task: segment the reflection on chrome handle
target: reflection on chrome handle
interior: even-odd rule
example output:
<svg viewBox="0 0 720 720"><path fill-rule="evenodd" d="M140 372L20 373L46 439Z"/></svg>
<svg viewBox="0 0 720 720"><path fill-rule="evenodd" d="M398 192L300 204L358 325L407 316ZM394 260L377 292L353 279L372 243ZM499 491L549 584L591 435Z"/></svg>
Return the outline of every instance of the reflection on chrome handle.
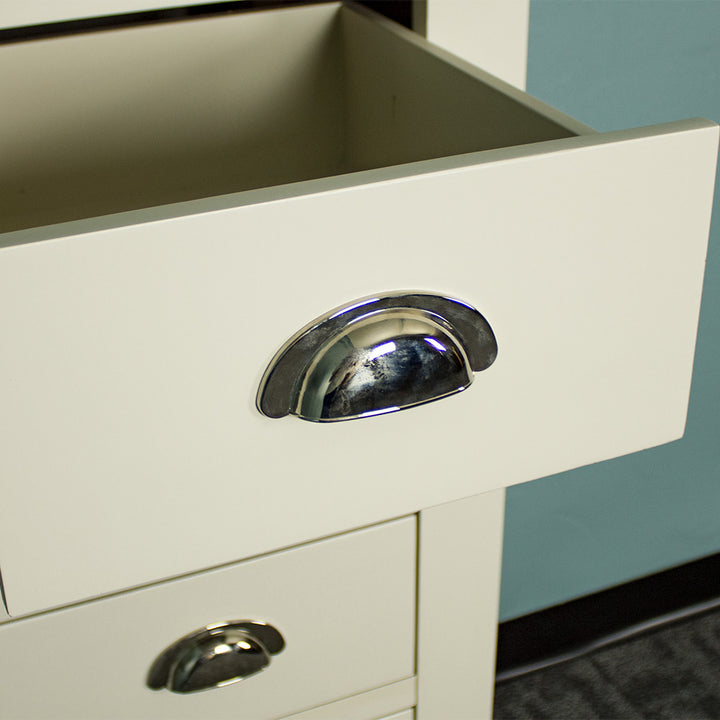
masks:
<svg viewBox="0 0 720 720"><path fill-rule="evenodd" d="M272 626L262 622L243 620L213 624L185 636L168 647L154 662L148 674L147 684L152 690L165 688L178 693L185 693L217 687L233 683L255 674L269 665L271 656L281 652L285 645L282 635Z"/></svg>
<svg viewBox="0 0 720 720"><path fill-rule="evenodd" d="M392 293L356 301L317 319L290 339L278 352L266 371L258 391L257 406L267 417L278 418L291 414L306 420L324 422L354 419L403 409L444 397L467 388L473 380L473 373L490 367L497 355L497 343L490 325L478 311L465 303L445 297L424 293Z"/></svg>

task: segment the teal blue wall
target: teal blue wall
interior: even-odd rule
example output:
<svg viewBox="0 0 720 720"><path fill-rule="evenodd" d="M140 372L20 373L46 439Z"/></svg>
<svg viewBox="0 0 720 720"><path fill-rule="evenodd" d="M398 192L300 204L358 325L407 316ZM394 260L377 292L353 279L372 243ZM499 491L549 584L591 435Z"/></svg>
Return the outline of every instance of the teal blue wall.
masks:
<svg viewBox="0 0 720 720"><path fill-rule="evenodd" d="M711 236L686 437L662 447L518 486L508 490L500 619L511 618L706 555L720 551L720 209L720 192L715 193L715 219ZM528 92L601 131L605 131L700 116L720 122L720 0L531 0Z"/></svg>

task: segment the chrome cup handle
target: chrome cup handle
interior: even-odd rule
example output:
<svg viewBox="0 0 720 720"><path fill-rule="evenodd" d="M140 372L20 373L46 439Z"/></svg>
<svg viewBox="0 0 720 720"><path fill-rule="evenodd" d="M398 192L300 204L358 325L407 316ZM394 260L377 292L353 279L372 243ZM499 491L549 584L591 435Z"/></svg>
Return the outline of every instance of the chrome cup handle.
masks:
<svg viewBox="0 0 720 720"><path fill-rule="evenodd" d="M354 419L400 410L442 398L465 389L473 382L473 373L490 367L497 355L497 341L489 323L476 309L461 301L420 292L386 294L353 302L318 318L293 336L276 354L264 374L257 394L257 407L266 417L279 418L291 414L310 421L325 422Z"/></svg>
<svg viewBox="0 0 720 720"><path fill-rule="evenodd" d="M152 664L147 679L147 686L155 690L164 688L179 693L187 693L232 684L259 672L270 664L271 656L283 651L285 643L279 631L272 626L260 621L242 620L213 624L182 637L163 651Z"/></svg>

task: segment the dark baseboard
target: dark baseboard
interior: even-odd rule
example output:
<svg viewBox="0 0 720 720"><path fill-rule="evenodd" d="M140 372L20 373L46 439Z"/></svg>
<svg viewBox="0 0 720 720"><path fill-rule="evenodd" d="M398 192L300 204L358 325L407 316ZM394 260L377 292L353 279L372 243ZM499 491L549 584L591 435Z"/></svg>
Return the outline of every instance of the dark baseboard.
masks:
<svg viewBox="0 0 720 720"><path fill-rule="evenodd" d="M534 670L582 655L592 650L630 638L636 635L720 606L720 553L524 616L501 623L499 627L497 662L497 681L502 682Z"/></svg>

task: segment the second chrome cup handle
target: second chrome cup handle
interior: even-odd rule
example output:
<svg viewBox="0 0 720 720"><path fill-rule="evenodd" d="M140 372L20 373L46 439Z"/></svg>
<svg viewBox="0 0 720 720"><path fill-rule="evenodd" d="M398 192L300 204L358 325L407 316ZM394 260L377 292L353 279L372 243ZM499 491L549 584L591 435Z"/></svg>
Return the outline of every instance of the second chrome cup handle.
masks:
<svg viewBox="0 0 720 720"><path fill-rule="evenodd" d="M261 671L270 664L271 656L284 650L285 642L279 631L271 625L257 620L240 620L218 623L204 627L179 639L163 651L152 664L147 680L147 685L154 690L165 688L177 693L186 693L218 687L237 682Z"/></svg>
<svg viewBox="0 0 720 720"><path fill-rule="evenodd" d="M447 297L419 292L415 293L390 293L355 301L318 318L293 336L276 354L266 371L258 391L257 406L267 417L278 418L291 414L306 420L325 422L354 419L400 410L441 398L465 389L472 383L474 373L490 367L497 355L497 340L487 320L473 306Z"/></svg>

